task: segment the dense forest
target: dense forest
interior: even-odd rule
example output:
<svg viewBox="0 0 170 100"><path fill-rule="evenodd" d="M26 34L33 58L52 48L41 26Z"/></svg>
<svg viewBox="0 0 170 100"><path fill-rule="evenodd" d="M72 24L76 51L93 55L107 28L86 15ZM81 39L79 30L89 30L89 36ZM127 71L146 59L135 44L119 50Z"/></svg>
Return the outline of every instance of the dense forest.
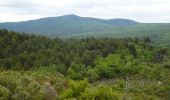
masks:
<svg viewBox="0 0 170 100"><path fill-rule="evenodd" d="M1 28L0 33L0 100L170 100L170 48L166 47L161 47L153 45L152 41L153 40L147 37L141 38L96 38L90 37L79 39L81 38L67 38L69 39L51 38L30 34L20 33L6 30Z"/></svg>

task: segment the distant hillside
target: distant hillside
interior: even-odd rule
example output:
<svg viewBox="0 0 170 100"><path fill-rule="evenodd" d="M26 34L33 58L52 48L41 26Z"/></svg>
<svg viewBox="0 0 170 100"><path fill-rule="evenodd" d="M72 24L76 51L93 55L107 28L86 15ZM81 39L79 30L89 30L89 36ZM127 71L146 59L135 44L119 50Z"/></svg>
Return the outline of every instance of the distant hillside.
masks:
<svg viewBox="0 0 170 100"><path fill-rule="evenodd" d="M76 33L82 34L81 33L93 32L95 33L107 30L110 30L117 27L123 26L127 26L137 24L135 21L126 19L116 19L106 20L91 18L85 17L81 17L74 15L64 15L66 16L53 17L37 19L38 20L34 20L19 22L1 23L0 26L0 28L4 28L20 32L24 32L42 34L48 36L60 36L62 37L66 35L72 36Z"/></svg>
<svg viewBox="0 0 170 100"><path fill-rule="evenodd" d="M81 17L76 15L70 14L72 15L68 15L56 17L41 18L41 19L27 21L17 22L0 23L0 28L6 28L6 29L15 31L20 32L33 33L41 35L43 35L51 37L59 37L63 38L76 37L80 38L89 37L139 37L149 37L156 43L162 45L169 45L170 39L170 24L168 23L140 23L132 20L126 19L111 19L107 20L94 18L86 17Z"/></svg>

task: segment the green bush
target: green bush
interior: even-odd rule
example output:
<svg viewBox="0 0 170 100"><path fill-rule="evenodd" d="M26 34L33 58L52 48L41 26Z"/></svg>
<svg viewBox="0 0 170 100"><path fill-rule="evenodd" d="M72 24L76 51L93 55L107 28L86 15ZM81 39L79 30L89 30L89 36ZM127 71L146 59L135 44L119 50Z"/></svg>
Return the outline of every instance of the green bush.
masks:
<svg viewBox="0 0 170 100"><path fill-rule="evenodd" d="M8 89L5 87L1 85L0 86L0 100L7 100L9 97L10 93L9 89Z"/></svg>
<svg viewBox="0 0 170 100"><path fill-rule="evenodd" d="M77 98L77 100L84 91L86 87L87 89L88 85L88 79L83 79L85 80L77 81L70 81L68 85L70 86L61 94L61 98L64 99L66 99Z"/></svg>
<svg viewBox="0 0 170 100"><path fill-rule="evenodd" d="M120 100L119 95L119 94L115 92L110 88L106 86L97 86L99 87L91 88L86 88L85 92L82 94L81 99L86 100Z"/></svg>
<svg viewBox="0 0 170 100"><path fill-rule="evenodd" d="M89 66L86 72L86 76L89 80L91 82L96 82L98 80L99 76L95 69L90 67Z"/></svg>

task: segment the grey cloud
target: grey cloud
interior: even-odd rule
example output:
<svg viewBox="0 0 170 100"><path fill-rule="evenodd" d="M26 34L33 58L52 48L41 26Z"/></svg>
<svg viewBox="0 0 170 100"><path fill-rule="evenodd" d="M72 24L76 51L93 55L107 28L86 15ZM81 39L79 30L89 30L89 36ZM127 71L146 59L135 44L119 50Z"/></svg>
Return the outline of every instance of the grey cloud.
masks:
<svg viewBox="0 0 170 100"><path fill-rule="evenodd" d="M54 16L63 15L72 13L77 14L81 16L95 17L100 18L105 18L103 19L110 18L118 18L116 17L123 18L128 18L144 22L154 22L152 21L159 22L170 21L170 9L169 4L170 6L170 1L168 0L68 0L18 0L0 0L0 9L1 15L6 16L11 19L15 20L19 20L17 16L22 16L24 15L28 20L31 15L33 19L35 15L36 16L43 17ZM3 17L0 17L0 21L3 21Z"/></svg>
<svg viewBox="0 0 170 100"><path fill-rule="evenodd" d="M24 0L10 0L12 1L4 0L0 1L3 3L0 3L2 7L16 8L22 8L35 6L35 4L31 1L33 0L28 1Z"/></svg>

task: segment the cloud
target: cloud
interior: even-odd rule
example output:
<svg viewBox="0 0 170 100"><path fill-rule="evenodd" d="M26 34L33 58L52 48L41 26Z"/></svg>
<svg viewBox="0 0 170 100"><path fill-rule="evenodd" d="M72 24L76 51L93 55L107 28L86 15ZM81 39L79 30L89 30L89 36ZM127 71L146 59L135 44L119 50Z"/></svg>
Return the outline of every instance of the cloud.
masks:
<svg viewBox="0 0 170 100"><path fill-rule="evenodd" d="M1 13L0 18L0 22L13 21L19 21L33 19L44 17L56 16L74 13L75 14L82 16L93 17L106 19L115 18L127 18L135 20L142 22L170 22L170 9L169 4L170 6L170 1L168 0L116 0L0 0L0 11Z"/></svg>

